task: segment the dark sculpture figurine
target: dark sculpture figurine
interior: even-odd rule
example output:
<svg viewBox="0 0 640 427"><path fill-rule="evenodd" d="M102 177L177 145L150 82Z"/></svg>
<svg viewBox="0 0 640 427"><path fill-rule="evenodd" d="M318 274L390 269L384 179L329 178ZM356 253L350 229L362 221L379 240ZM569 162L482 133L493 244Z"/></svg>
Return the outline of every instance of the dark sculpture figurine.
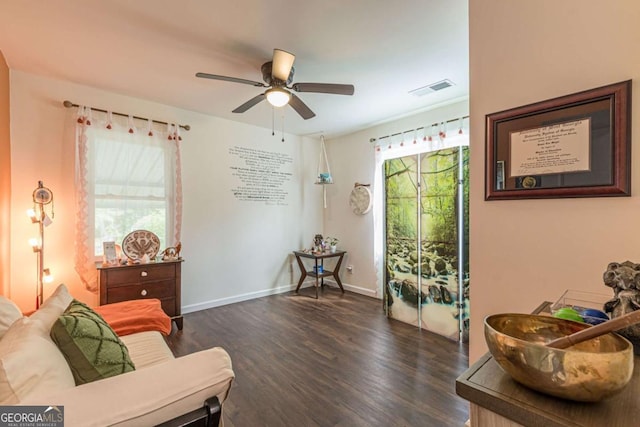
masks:
<svg viewBox="0 0 640 427"><path fill-rule="evenodd" d="M604 304L604 311L608 313L611 318L615 318L636 310L640 309L640 265L629 261L621 263L612 262L608 265L607 269L603 275L604 284L612 288L615 296ZM640 352L640 324L636 324L619 330L616 332L633 342L636 355Z"/></svg>
<svg viewBox="0 0 640 427"><path fill-rule="evenodd" d="M314 251L318 252L324 250L323 243L324 243L324 239L322 235L317 233L314 237L313 247Z"/></svg>

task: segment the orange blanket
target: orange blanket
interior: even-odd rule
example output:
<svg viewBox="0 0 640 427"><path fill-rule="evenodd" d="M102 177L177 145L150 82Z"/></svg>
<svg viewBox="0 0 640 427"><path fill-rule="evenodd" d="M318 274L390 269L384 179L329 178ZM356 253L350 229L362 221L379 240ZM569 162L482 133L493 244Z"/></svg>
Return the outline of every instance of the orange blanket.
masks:
<svg viewBox="0 0 640 427"><path fill-rule="evenodd" d="M93 309L100 314L116 333L117 335L122 336L145 331L158 331L167 336L171 331L171 318L162 310L160 300L156 299L143 299L137 300L126 301L99 306Z"/></svg>

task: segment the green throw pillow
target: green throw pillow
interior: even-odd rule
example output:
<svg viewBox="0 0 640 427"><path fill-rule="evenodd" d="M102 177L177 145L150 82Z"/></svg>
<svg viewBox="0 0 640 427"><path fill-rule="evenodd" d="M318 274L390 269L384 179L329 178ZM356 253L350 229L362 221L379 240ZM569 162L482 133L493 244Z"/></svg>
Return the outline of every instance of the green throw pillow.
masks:
<svg viewBox="0 0 640 427"><path fill-rule="evenodd" d="M83 303L74 299L66 310L56 321L51 329L50 335L66 359L73 374L76 385L82 384L136 370L131 360L126 346L101 316Z"/></svg>

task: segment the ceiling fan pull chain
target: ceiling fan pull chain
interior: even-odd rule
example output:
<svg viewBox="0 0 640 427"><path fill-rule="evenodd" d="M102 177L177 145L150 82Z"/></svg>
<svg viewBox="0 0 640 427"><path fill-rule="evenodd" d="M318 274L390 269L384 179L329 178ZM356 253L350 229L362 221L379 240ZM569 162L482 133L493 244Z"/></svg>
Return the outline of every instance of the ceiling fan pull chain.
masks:
<svg viewBox="0 0 640 427"><path fill-rule="evenodd" d="M275 136L275 107L272 106L272 136Z"/></svg>
<svg viewBox="0 0 640 427"><path fill-rule="evenodd" d="M284 113L282 116L282 140L280 141L284 142L285 141L284 134Z"/></svg>

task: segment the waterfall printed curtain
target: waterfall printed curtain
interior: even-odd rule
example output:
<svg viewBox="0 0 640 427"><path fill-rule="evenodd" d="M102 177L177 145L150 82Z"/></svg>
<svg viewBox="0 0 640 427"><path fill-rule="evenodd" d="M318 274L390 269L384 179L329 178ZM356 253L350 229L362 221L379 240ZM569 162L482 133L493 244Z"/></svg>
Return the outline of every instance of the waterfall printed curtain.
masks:
<svg viewBox="0 0 640 427"><path fill-rule="evenodd" d="M429 330L455 340L468 336L468 306L469 288L468 265L468 185L460 185L459 177L468 178L468 147L454 147L385 161L385 215L386 219L385 236L385 303L387 314L391 317Z"/></svg>
<svg viewBox="0 0 640 427"><path fill-rule="evenodd" d="M374 201L374 258L377 274L377 286L384 297L384 307L389 315L404 317L406 321L456 339L466 340L468 332L469 305L468 244L468 118L460 118L425 127L418 131L410 131L379 139L374 146L376 162L373 187ZM445 228L437 228L437 222L443 220L442 212L453 208L456 213L448 217L453 218L448 235L433 235L433 227L443 232ZM447 182L453 186L453 180L465 182L462 191L456 190L455 194L440 194L434 184ZM461 258L451 256L451 233L455 233L456 243L460 242ZM421 179L423 190L420 200L414 192L410 199L404 193L416 186ZM413 239L416 252L424 247L425 251L417 253L396 243L409 238ZM390 202L385 197L388 184L399 191ZM397 216L397 224L387 224L387 210ZM460 162L455 166L450 161L447 167L444 158ZM388 248L396 252L394 257L389 256ZM424 225L418 229L418 217ZM405 304L412 304L413 308L408 310ZM405 206L401 209L400 200L404 200ZM405 170L403 179L398 172ZM437 214L434 208L443 207ZM426 173L420 174L420 165ZM445 255L448 259L437 260ZM389 235L389 226L394 234ZM405 296L410 303L403 302ZM409 234L403 237L400 232ZM395 294L394 300L388 299Z"/></svg>

